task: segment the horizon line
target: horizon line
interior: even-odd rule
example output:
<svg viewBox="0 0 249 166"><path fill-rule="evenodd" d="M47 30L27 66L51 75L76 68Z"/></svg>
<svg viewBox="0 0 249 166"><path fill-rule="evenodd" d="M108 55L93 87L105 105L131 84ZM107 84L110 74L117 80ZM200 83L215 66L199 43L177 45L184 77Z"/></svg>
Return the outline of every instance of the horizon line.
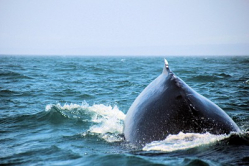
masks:
<svg viewBox="0 0 249 166"><path fill-rule="evenodd" d="M0 52L0 56L73 56L92 57L97 57L101 56L106 57L110 56L113 57L119 57L123 56L132 57L150 57L154 57L171 56L180 56L178 57L185 56L249 56L249 54L216 54L218 55L212 54L205 54L207 55L201 54L203 55L193 54L194 55L187 54L183 55L177 54L176 55L172 54L171 55L169 54L161 55L163 54L157 55L141 55L137 54L131 55L133 54L128 54L120 55L122 54L117 55L111 54L110 55L106 54L89 54L91 55L83 54L1 54Z"/></svg>

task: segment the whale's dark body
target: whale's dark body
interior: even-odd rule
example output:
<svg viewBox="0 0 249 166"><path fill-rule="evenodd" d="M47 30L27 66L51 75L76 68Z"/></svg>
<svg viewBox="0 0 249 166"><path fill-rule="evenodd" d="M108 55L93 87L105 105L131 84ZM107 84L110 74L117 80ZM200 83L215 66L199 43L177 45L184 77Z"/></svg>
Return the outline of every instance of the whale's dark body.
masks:
<svg viewBox="0 0 249 166"><path fill-rule="evenodd" d="M196 92L183 81L170 71L167 61L165 59L165 65L162 74L149 84L136 99L128 111L125 120L125 124L124 133L126 140L136 145L142 146L147 143L157 140L163 140L170 134L178 134L179 132L190 133L203 133L208 132L214 134L228 134L233 131L236 132L240 132L239 127L234 122L222 109L206 98Z"/></svg>

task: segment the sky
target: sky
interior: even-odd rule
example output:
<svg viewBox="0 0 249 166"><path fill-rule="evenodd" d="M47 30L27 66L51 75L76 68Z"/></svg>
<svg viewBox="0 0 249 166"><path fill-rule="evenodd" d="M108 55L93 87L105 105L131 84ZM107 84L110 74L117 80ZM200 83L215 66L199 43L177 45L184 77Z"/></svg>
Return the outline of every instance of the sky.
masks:
<svg viewBox="0 0 249 166"><path fill-rule="evenodd" d="M0 0L0 54L31 55L249 55L249 0L243 0L157 0Z"/></svg>

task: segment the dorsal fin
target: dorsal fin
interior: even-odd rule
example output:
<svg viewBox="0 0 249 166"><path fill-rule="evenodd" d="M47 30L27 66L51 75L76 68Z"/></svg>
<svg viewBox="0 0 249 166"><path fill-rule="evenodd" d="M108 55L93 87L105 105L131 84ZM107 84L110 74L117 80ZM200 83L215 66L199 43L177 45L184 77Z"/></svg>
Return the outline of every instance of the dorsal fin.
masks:
<svg viewBox="0 0 249 166"><path fill-rule="evenodd" d="M168 62L165 58L164 60L164 64L165 64L163 69L163 73L168 74L170 71Z"/></svg>

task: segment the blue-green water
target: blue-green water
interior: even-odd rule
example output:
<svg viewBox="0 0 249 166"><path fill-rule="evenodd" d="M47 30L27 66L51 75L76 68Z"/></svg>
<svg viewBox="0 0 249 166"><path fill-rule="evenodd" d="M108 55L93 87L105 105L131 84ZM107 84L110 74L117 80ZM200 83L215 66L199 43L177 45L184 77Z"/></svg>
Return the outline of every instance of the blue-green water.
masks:
<svg viewBox="0 0 249 166"><path fill-rule="evenodd" d="M190 134L182 133L165 139L165 141L149 144L144 149L139 149L126 142L122 136L123 122L126 113L132 103L143 89L162 72L164 57L83 57L61 56L0 56L0 164L28 165L162 165L249 165L249 138L247 130L249 129L249 56L225 57L166 57L173 72L198 92L211 100L227 112L243 131L243 134L223 135L216 136L208 134Z"/></svg>

